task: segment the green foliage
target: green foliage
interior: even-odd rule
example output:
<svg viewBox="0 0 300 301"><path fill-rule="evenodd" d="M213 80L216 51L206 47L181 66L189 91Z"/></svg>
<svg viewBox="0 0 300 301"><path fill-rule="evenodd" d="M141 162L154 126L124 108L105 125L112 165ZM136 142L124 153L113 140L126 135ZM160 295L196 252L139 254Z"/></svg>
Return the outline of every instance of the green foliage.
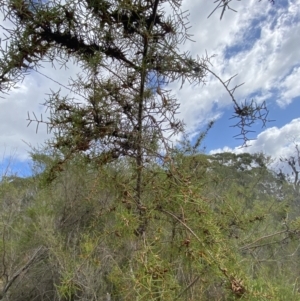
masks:
<svg viewBox="0 0 300 301"><path fill-rule="evenodd" d="M209 156L198 154L197 150L212 124L199 136L194 146L184 140L180 149L171 148L168 137L183 131L183 125L176 117L179 105L166 86L177 81L196 83L204 82L208 72L221 79L208 69L210 57L193 59L189 53L178 53L179 44L189 38L185 13L180 11L181 1L93 1L46 1L0 0L0 7L16 26L15 30L7 29L9 43L0 60L0 91L8 91L23 78L28 70L35 70L44 59L64 66L71 58L83 68L69 87L77 99L52 91L46 104L50 110L49 121L28 118L29 122L46 123L55 135L45 151L33 151L34 176L28 179L3 178L0 187L1 218L0 269L3 297L16 301L43 300L64 301L87 300L136 301L189 300L280 300L296 298L297 274L293 262L298 256L298 221L288 214L296 209L290 202L289 186L283 189L283 184L267 168L269 158L259 155L225 153ZM258 119L266 121L265 104L259 105L252 103L238 104L232 93L237 87L228 88L230 80L222 84L230 94L234 107L234 117L238 117L242 135L248 132L244 129Z"/></svg>
<svg viewBox="0 0 300 301"><path fill-rule="evenodd" d="M225 154L221 164L212 157L201 154L190 156L179 151L173 159L165 162L163 167L152 162L144 171L143 207L138 208L143 214L144 228L140 235L141 220L136 211L134 196L134 167L129 160L122 160L105 166L87 163L79 157L66 164L64 169L50 184L39 186L38 181L44 181L40 174L36 179L2 179L1 188L2 212L2 231L5 235L1 243L1 255L10 266L2 264L3 278L24 265L35 249L41 246L46 250L43 256L37 258L25 271L27 279L23 285L11 286L8 291L15 300L38 298L43 294L54 300L97 300L109 297L113 300L233 300L297 300L298 281L295 261L298 257L298 235L299 221L286 219L290 210L285 199L278 199L276 193L264 194L260 185L276 181L265 165L251 166L257 156L243 156L247 163L243 162L243 169L226 164L233 158ZM22 204L23 196L29 190L35 192L30 200ZM45 161L45 175L49 170L47 164L52 164L50 158ZM42 281L38 291L33 288L37 281ZM26 294L31 286L33 295Z"/></svg>

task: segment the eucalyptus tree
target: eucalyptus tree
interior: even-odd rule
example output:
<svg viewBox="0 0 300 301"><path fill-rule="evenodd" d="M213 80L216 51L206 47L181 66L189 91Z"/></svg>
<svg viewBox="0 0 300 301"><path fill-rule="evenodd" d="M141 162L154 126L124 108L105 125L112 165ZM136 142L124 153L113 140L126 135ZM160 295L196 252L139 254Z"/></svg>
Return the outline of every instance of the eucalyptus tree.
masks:
<svg viewBox="0 0 300 301"><path fill-rule="evenodd" d="M278 176L282 178L282 180L287 180L290 184L291 182L295 195L296 198L299 197L300 189L300 181L299 177L300 169L300 152L299 147L296 143L295 147L294 154L288 157L284 157L280 158L281 163L282 162L286 164L285 168L287 167L292 171L290 171L286 174L281 170L279 171ZM300 200L296 200L297 203Z"/></svg>

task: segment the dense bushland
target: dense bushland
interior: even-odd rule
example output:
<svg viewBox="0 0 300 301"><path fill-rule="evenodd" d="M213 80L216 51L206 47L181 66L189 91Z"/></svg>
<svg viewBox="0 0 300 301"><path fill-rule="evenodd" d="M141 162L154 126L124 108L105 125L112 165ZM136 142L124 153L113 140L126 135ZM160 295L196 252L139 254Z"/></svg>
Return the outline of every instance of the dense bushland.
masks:
<svg viewBox="0 0 300 301"><path fill-rule="evenodd" d="M201 154L187 154L182 150L174 153L172 163L163 165L149 163L144 176L146 180L143 187L144 203L142 210L145 223L141 225L134 199L134 190L130 188L134 173L129 160L120 160L104 166L88 163L79 156L69 162L55 180L48 182L51 160L40 155L35 157L37 166L44 166L45 171L30 178L4 177L1 182L1 281L4 299L11 300L222 300L298 300L298 271L299 221L295 217L300 208L292 200L292 188L288 182L284 183L267 167L268 159L261 155L249 155L219 154L212 156Z"/></svg>

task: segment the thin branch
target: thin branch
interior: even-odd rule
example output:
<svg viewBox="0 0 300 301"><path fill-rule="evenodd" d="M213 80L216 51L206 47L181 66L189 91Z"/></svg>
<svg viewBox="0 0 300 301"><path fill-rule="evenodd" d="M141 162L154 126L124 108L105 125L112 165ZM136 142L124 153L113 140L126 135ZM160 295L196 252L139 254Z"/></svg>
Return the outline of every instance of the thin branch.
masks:
<svg viewBox="0 0 300 301"><path fill-rule="evenodd" d="M2 299L12 285L19 276L31 266L38 257L40 255L44 253L45 251L44 247L43 246L39 246L41 247L37 248L31 257L23 267L22 267L16 272L13 275L8 281L5 286L2 293Z"/></svg>
<svg viewBox="0 0 300 301"><path fill-rule="evenodd" d="M200 278L199 274L198 276L196 276L194 280L182 291L175 297L174 301L178 300L181 296L189 290Z"/></svg>
<svg viewBox="0 0 300 301"><path fill-rule="evenodd" d="M278 235L286 233L290 232L289 231L287 228L286 230L284 230L274 233L267 235L264 236L257 239L253 242L249 244L239 248L241 250L245 250L250 248L254 248L252 246L258 242L264 239L272 237Z"/></svg>
<svg viewBox="0 0 300 301"><path fill-rule="evenodd" d="M222 11L220 16L220 20L222 20L224 14L226 10L226 9L231 10L235 12L237 12L236 10L232 9L229 5L229 3L233 0L217 0L213 3L215 3L219 2L212 12L210 14L208 17L209 18L218 8L222 8Z"/></svg>

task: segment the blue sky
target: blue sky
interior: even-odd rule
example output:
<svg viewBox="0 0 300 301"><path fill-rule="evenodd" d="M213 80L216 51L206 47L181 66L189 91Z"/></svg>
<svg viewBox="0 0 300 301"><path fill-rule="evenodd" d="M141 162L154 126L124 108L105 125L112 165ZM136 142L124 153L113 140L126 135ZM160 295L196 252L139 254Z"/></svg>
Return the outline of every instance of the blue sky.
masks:
<svg viewBox="0 0 300 301"><path fill-rule="evenodd" d="M209 151L211 151L224 148L225 145L233 149L241 147L241 140L236 139L240 137L233 138L234 136L239 134L239 129L235 127L231 127L235 124L234 120L230 119L232 116L232 108L228 107L227 109L223 110L223 114L221 118L217 119L213 127L210 131L204 143L205 148ZM300 117L300 97L297 98L288 106L284 108L281 108L277 105L271 102L267 106L269 110L268 118L271 122L266 123L266 127L262 127L262 123L258 122L256 126L252 126L250 130L254 130L254 132L249 134L249 139L256 139L258 134L267 130L274 127L281 128L285 125L291 122L291 120L296 119ZM249 141L249 147L244 148L246 152L249 148L251 151L251 145L256 141ZM213 137L217 137L217 139L213 139ZM300 131L299 134L300 137Z"/></svg>
<svg viewBox="0 0 300 301"><path fill-rule="evenodd" d="M276 1L274 6L265 1L232 1L232 6L238 12L227 11L220 22L217 12L208 20L203 18L211 8L207 6L203 11L203 2L187 0L184 7L190 8L190 17L195 43L184 48L194 54L206 52L217 55L212 61L214 71L224 79L229 78L233 75L238 74L233 85L245 82L244 85L237 89L235 95L241 102L254 100L259 103L265 101L269 110L268 118L275 121L266 124L266 128L262 128L260 123L254 126L255 133L250 133L248 137L257 139L250 142L250 147L240 149L242 142L233 138L240 130L229 126L235 124L234 120L230 120L233 110L230 99L218 81L213 79L204 87L191 89L186 88L178 93L180 99L190 100L188 104L181 108L188 128L192 134L201 128L205 122L215 117L216 121L214 126L208 135L204 143L207 151L211 153L220 151L247 152L263 152L277 160L283 156L288 156L294 152L294 144L300 141L300 54L299 50L300 32L300 1Z"/></svg>
<svg viewBox="0 0 300 301"><path fill-rule="evenodd" d="M235 92L236 98L241 101L254 99L258 102L266 101L269 111L269 118L276 121L268 123L266 128L261 128L260 124L254 127L255 133L250 134L250 138L256 138L248 148L240 149L242 142L232 137L239 133L239 129L230 127L235 121L229 119L233 112L232 102L224 89L216 79L210 77L207 85L198 87L185 85L182 89L175 82L171 87L181 104L179 117L185 122L187 131L191 138L204 128L209 120L216 119L215 124L204 142L207 152L229 151L238 152L246 151L253 152L263 152L276 158L293 154L294 144L300 141L300 59L299 43L300 39L300 0L276 0L274 6L266 0L253 0L231 1L231 5L237 12L227 11L220 22L220 11L216 11L211 17L206 18L215 7L214 0L184 0L182 10L189 9L191 30L195 43L190 42L180 46L182 51L189 51L193 56L216 55L211 60L213 71L225 80L238 73L232 84L246 83ZM31 73L19 86L19 90L14 90L4 99L0 99L0 163L0 171L4 172L9 161L13 161L10 170L24 176L31 170L28 158L29 145L37 147L50 137L42 126L36 135L35 126L27 127L27 112L45 113L42 104L51 88L56 91L61 87L37 73ZM45 63L41 72L61 83L67 84L70 77L79 71L78 66L69 64L69 70L55 70ZM0 23L3 24L2 17L0 15Z"/></svg>

